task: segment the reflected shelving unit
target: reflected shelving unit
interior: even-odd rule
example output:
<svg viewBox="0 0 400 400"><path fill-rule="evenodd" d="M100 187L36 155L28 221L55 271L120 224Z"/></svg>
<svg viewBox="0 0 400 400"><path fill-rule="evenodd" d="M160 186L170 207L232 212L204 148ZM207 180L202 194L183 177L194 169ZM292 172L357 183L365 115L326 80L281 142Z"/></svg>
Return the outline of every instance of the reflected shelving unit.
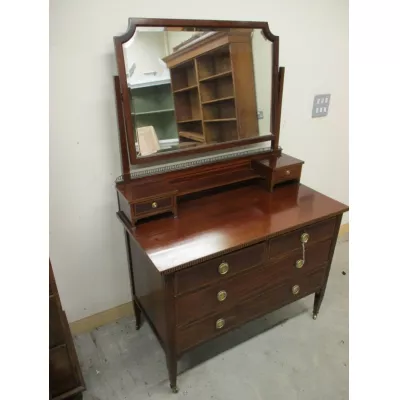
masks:
<svg viewBox="0 0 400 400"><path fill-rule="evenodd" d="M180 142L189 142L201 144L217 143L258 136L258 125L251 35L253 30L244 29L240 32L218 32L183 48L164 58L171 74L172 93Z"/></svg>

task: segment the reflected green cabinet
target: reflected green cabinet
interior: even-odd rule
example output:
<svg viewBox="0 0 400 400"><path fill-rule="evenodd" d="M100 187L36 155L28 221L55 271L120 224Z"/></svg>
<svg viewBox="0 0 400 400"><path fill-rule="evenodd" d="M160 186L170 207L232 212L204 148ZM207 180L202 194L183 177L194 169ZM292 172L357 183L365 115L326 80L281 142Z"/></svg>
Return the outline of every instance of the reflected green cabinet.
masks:
<svg viewBox="0 0 400 400"><path fill-rule="evenodd" d="M172 93L171 85L169 81L162 81L162 82L134 88L130 88L131 105L133 125L135 129L145 126L153 126L160 141L173 139L178 140L178 135Z"/></svg>

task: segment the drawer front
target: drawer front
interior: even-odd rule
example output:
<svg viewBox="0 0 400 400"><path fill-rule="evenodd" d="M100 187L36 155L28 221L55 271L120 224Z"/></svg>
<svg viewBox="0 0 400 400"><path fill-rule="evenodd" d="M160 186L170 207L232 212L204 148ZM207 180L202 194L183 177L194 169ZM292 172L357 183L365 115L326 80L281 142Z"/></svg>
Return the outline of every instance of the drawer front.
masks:
<svg viewBox="0 0 400 400"><path fill-rule="evenodd" d="M175 293L180 294L193 289L222 280L230 278L237 273L256 266L261 265L265 262L265 254L266 244L263 242L228 254L180 271L175 274Z"/></svg>
<svg viewBox="0 0 400 400"><path fill-rule="evenodd" d="M302 249L301 235L306 232L310 237L305 245L306 249L314 243L333 238L336 224L336 217L328 220L317 223L274 238L269 241L269 251L268 253L270 258L278 257L295 250Z"/></svg>
<svg viewBox="0 0 400 400"><path fill-rule="evenodd" d="M158 210L161 210L167 208L171 208L173 204L173 202L172 197L167 197L165 198L157 199L141 203L135 204L134 207L134 211L136 216L144 214L153 213L157 213Z"/></svg>
<svg viewBox="0 0 400 400"><path fill-rule="evenodd" d="M281 168L275 171L274 174L274 179L275 183L279 183L291 180L300 180L302 166L300 165L292 165L285 168Z"/></svg>
<svg viewBox="0 0 400 400"><path fill-rule="evenodd" d="M257 296L229 310L182 328L178 328L177 333L177 348L179 353L226 332L246 322L261 316L267 313L275 310L319 290L322 285L324 277L325 269L320 269L314 273L293 279L282 286L276 287ZM293 293L293 286L298 286L300 291L296 294Z"/></svg>
<svg viewBox="0 0 400 400"><path fill-rule="evenodd" d="M49 373L49 378L50 392L53 397L69 391L79 386L79 381L75 372L72 366L72 363L69 354L68 349L66 345L63 345L50 350Z"/></svg>
<svg viewBox="0 0 400 400"><path fill-rule="evenodd" d="M49 304L49 344L50 348L57 346L65 342L62 325L61 318L59 314L59 309L58 309L55 295L50 297Z"/></svg>
<svg viewBox="0 0 400 400"><path fill-rule="evenodd" d="M218 281L210 287L205 288L196 292L180 296L176 300L176 324L180 326L199 319L209 315L227 310L233 307L247 299L272 287L279 286L293 279L301 278L302 276L322 267L328 260L331 241L329 240L322 243L318 243L311 246L306 251L305 263L296 265L296 262L303 259L302 251L295 251L289 256L274 263L269 263L264 265L239 274L229 279Z"/></svg>

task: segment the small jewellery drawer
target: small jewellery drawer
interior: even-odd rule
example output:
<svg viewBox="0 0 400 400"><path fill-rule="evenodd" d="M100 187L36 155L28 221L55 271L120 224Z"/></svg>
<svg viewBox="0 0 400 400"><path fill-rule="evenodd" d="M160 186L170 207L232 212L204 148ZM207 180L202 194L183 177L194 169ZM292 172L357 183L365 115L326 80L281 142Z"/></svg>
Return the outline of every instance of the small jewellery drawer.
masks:
<svg viewBox="0 0 400 400"><path fill-rule="evenodd" d="M301 176L302 165L300 164L298 165L290 165L284 168L282 168L278 169L273 172L274 177L273 179L275 183L281 183L286 181L295 180L299 181Z"/></svg>
<svg viewBox="0 0 400 400"><path fill-rule="evenodd" d="M237 273L262 264L265 260L265 242L254 245L196 265L180 271L175 274L175 293L180 294L217 281L224 278L229 278Z"/></svg>
<svg viewBox="0 0 400 400"><path fill-rule="evenodd" d="M270 239L269 244L269 249L268 253L270 258L279 257L294 250L301 249L304 241L306 248L314 243L329 239L333 237L337 219L334 218L319 222L274 238Z"/></svg>
<svg viewBox="0 0 400 400"><path fill-rule="evenodd" d="M325 271L325 269L319 269L314 273L293 279L278 287L273 288L263 293L237 305L237 306L186 326L177 329L177 348L179 353L197 345L232 329L239 325L273 311L319 290L322 285Z"/></svg>
<svg viewBox="0 0 400 400"><path fill-rule="evenodd" d="M176 297L176 324L179 326L186 324L214 313L223 311L239 304L245 300L272 287L280 286L285 283L322 268L329 258L329 252L331 244L330 240L312 245L306 252L305 262L304 263L302 251L295 251L288 256L274 263L267 264L236 275L229 279L220 280L209 287L190 293Z"/></svg>
<svg viewBox="0 0 400 400"><path fill-rule="evenodd" d="M166 197L153 200L147 200L149 201L134 204L134 212L135 216L141 216L145 214L153 214L157 213L166 209L172 209L174 201L172 196L170 197Z"/></svg>

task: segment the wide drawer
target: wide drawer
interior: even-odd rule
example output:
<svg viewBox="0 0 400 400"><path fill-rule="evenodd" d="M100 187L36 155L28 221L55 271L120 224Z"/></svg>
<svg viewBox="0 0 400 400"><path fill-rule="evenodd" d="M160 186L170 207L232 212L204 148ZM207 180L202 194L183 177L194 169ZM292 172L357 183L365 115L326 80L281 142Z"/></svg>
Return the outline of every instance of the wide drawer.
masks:
<svg viewBox="0 0 400 400"><path fill-rule="evenodd" d="M182 328L178 328L177 333L177 346L178 354L214 337L224 333L250 320L254 319L274 310L278 309L288 304L319 290L322 285L325 273L325 269L321 269L311 274L295 278L281 286L269 290L247 301L242 303L231 309ZM294 295L295 290L297 285L299 291Z"/></svg>
<svg viewBox="0 0 400 400"><path fill-rule="evenodd" d="M193 289L209 284L213 283L221 279L226 279L231 277L237 273L256 266L262 265L265 260L265 242L251 246L228 254L180 271L175 274L175 293L180 294Z"/></svg>
<svg viewBox="0 0 400 400"><path fill-rule="evenodd" d="M180 296L176 300L176 322L178 326L197 320L211 314L221 312L229 309L249 298L270 288L275 286L279 286L292 279L296 279L317 269L322 267L328 261L331 244L330 240L310 246L306 251L305 263L296 263L303 258L302 250L296 251L274 263L269 263L264 265L236 275L229 279L219 281L209 287L203 289L196 292Z"/></svg>
<svg viewBox="0 0 400 400"><path fill-rule="evenodd" d="M305 227L271 239L269 242L269 248L268 252L269 258L279 257L292 251L303 248L301 238L303 234L308 234L308 240L305 246L308 247L314 243L323 241L324 240L333 238L336 224L336 218L331 219L316 223Z"/></svg>

